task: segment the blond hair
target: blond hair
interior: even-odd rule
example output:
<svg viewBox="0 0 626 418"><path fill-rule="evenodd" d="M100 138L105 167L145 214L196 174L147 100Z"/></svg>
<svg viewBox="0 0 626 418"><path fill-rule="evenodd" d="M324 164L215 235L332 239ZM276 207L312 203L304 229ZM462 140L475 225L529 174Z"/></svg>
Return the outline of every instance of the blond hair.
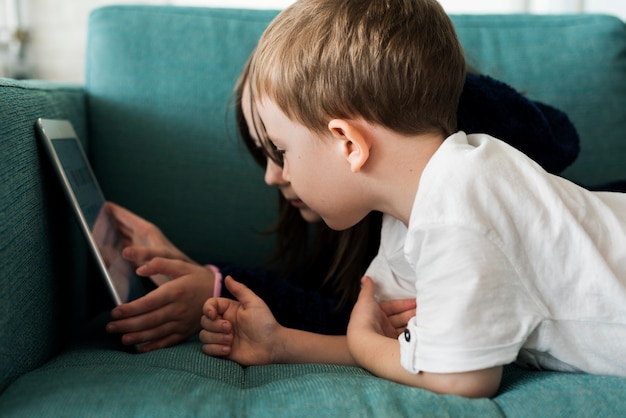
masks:
<svg viewBox="0 0 626 418"><path fill-rule="evenodd" d="M334 118L356 119L361 118L407 135L436 131L446 136L456 131L456 116L459 99L465 78L465 62L463 52L450 19L436 0L300 0L279 14L263 33L250 64L250 87L255 99L268 97L290 118L317 132L325 132L329 121Z"/></svg>

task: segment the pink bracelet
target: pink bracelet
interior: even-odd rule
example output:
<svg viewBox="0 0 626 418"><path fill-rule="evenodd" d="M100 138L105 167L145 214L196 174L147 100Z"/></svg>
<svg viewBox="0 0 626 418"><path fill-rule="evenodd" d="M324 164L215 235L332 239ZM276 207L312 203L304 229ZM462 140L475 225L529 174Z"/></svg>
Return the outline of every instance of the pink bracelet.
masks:
<svg viewBox="0 0 626 418"><path fill-rule="evenodd" d="M216 266L209 264L205 266L212 270L215 276L214 278L213 297L220 297L221 295L221 291L222 287L223 277L220 271Z"/></svg>

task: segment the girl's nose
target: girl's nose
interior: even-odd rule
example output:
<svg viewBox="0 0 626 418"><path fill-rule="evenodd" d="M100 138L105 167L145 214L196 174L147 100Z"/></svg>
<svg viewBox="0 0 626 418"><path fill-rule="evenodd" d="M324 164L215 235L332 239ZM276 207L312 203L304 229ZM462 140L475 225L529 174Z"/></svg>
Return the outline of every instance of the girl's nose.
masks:
<svg viewBox="0 0 626 418"><path fill-rule="evenodd" d="M277 164L271 159L267 157L267 161L264 179L267 185L272 186L280 187L288 184L289 182L284 179L283 174L283 167L281 167Z"/></svg>

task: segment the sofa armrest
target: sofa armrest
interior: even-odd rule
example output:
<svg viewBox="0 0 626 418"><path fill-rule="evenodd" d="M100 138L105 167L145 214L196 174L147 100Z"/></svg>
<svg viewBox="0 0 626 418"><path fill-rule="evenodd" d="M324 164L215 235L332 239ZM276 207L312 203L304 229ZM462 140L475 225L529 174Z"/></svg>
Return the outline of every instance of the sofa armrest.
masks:
<svg viewBox="0 0 626 418"><path fill-rule="evenodd" d="M74 246L74 240L82 239L64 196L50 165L35 135L34 123L38 117L70 119L83 139L87 139L84 89L80 86L43 82L0 79L0 325L0 391L17 376L40 365L56 352L61 345L66 343L72 329L83 320L86 309L76 304L85 297L78 294L85 289L84 280L86 253L83 246Z"/></svg>

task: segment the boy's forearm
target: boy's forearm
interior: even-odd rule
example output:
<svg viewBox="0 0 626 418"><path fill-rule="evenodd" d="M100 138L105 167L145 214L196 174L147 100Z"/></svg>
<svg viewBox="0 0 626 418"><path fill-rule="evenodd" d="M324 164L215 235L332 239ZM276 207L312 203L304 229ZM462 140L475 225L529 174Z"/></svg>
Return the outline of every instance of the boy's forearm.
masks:
<svg viewBox="0 0 626 418"><path fill-rule="evenodd" d="M501 366L483 370L461 373L433 373L421 372L417 374L410 373L401 366L399 341L372 332L362 335L357 338L351 334L350 347L351 353L358 365L366 369L375 375L398 383L421 388L443 394L454 394L474 398L494 396L500 385L502 370Z"/></svg>
<svg viewBox="0 0 626 418"><path fill-rule="evenodd" d="M282 328L279 346L272 361L276 363L322 363L342 365L357 365L348 349L347 340L345 336L333 336L318 334L300 330L288 328Z"/></svg>

